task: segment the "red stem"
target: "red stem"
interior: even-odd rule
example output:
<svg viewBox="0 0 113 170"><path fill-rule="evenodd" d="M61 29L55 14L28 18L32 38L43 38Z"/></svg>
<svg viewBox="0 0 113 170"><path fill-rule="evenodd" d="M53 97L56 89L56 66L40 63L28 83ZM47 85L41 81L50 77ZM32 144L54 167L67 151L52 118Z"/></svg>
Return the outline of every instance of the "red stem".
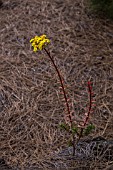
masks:
<svg viewBox="0 0 113 170"><path fill-rule="evenodd" d="M44 48L45 52L46 52L50 59L53 64L53 66L54 66L59 78L63 92L66 105L68 113L68 116L71 124L72 124L71 113L70 115L70 110L67 98L64 86L62 79L62 78L58 69L53 59L50 54L51 53L47 51L46 48Z"/></svg>
<svg viewBox="0 0 113 170"><path fill-rule="evenodd" d="M89 119L90 111L91 113L92 103L92 88L90 84L92 83L88 81L88 85L89 95L89 105L88 112L86 118L84 122L84 126L83 124L84 128L87 123Z"/></svg>
<svg viewBox="0 0 113 170"><path fill-rule="evenodd" d="M84 128L87 123L89 119L89 116L91 112L92 104L92 88L90 84L92 83L88 81L88 85L89 99L89 105L88 112L85 119L83 126L81 129L80 133L79 134L78 141L77 139L76 145L77 145L81 138L83 133Z"/></svg>

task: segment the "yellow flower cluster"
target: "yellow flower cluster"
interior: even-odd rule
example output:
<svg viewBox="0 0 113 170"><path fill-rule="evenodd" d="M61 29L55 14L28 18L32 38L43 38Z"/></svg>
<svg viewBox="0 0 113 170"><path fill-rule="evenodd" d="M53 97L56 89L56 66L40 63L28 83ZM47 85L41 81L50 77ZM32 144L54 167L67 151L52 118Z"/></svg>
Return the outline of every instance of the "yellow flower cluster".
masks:
<svg viewBox="0 0 113 170"><path fill-rule="evenodd" d="M33 50L35 53L38 49L41 50L42 50L44 46L45 47L49 42L50 44L50 40L45 36L47 35L43 35L39 36L36 36L30 40L30 42L32 45L34 49Z"/></svg>

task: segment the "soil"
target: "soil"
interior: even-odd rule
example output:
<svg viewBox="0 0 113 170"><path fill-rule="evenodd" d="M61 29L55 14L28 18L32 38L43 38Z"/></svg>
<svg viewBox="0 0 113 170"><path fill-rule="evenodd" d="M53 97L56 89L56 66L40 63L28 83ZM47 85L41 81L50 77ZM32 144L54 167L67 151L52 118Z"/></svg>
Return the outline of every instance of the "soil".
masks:
<svg viewBox="0 0 113 170"><path fill-rule="evenodd" d="M73 111L73 116L76 122L81 122L84 118L88 103L88 97L87 82L90 81L92 86L93 94L93 100L95 100L95 106L93 106L89 121L88 123L93 123L95 128L89 136L83 137L82 142L88 140L92 141L96 137L100 136L109 141L113 140L113 21L106 18L98 17L95 13L90 10L87 0L21 0L5 0L0 2L0 68L0 159L0 170L7 169L24 170L25 168L34 170L39 168L46 169L50 169L55 168L52 158L55 153L59 153L68 148L67 144L70 138L70 134L60 129L59 124L64 121L64 118L66 114L64 101L61 93L59 80L54 68L46 53L42 50L34 53L30 43L30 39L37 35L46 34L51 42L46 48L51 54L63 78L63 81L65 85L67 96L70 100L69 102L71 111ZM72 168L77 170L86 168L90 170L106 169L112 167L113 160L101 160L94 157L91 161L88 159L78 160L74 162L70 161L67 168Z"/></svg>

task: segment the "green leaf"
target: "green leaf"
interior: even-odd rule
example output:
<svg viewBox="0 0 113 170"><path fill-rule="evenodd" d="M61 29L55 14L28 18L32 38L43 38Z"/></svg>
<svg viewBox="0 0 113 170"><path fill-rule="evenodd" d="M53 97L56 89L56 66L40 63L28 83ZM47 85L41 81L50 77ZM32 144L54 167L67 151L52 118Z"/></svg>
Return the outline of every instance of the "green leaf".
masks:
<svg viewBox="0 0 113 170"><path fill-rule="evenodd" d="M78 132L78 128L76 127L74 127L71 129L72 133L72 134L76 134Z"/></svg>
<svg viewBox="0 0 113 170"><path fill-rule="evenodd" d="M71 147L69 146L73 146L73 143L71 139L68 141L68 146Z"/></svg>
<svg viewBox="0 0 113 170"><path fill-rule="evenodd" d="M91 124L87 126L84 130L84 135L86 135L86 136L92 132L93 129L94 131L95 127L93 124Z"/></svg>
<svg viewBox="0 0 113 170"><path fill-rule="evenodd" d="M70 129L69 125L65 124L66 123L62 123L59 125L61 129L68 131L70 130Z"/></svg>

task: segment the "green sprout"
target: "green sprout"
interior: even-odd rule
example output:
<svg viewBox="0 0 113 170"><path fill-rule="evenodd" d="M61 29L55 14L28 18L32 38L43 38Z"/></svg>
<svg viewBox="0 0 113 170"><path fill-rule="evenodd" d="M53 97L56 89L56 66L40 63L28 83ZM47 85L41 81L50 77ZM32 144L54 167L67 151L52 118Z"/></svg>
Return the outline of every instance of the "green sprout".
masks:
<svg viewBox="0 0 113 170"><path fill-rule="evenodd" d="M90 134L92 131L93 129L94 131L95 127L93 124L89 124L84 130L83 134L86 136Z"/></svg>

